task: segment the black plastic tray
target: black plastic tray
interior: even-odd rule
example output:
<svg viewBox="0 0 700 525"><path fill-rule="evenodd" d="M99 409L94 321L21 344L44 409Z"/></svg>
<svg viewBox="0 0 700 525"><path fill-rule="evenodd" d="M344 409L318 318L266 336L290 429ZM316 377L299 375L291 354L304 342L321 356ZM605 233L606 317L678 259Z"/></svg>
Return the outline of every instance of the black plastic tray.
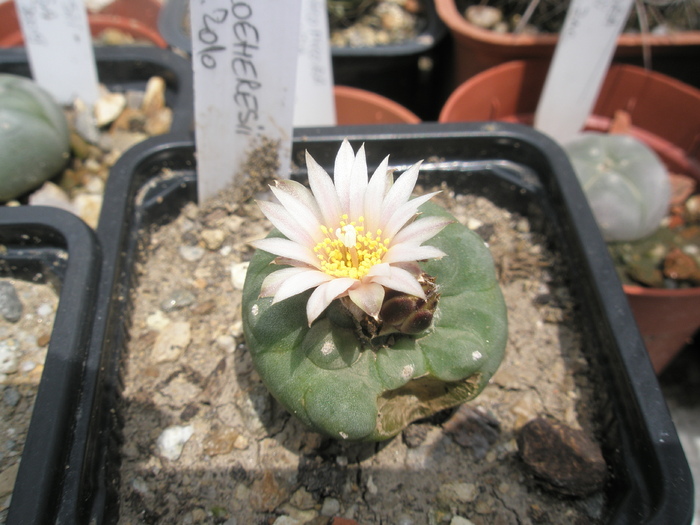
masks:
<svg viewBox="0 0 700 525"><path fill-rule="evenodd" d="M88 346L101 262L101 255L94 232L78 218L63 210L45 207L1 207L0 212L0 245L5 247L0 253L0 275L50 284L59 292L59 302L42 375L13 492L7 524L53 523L53 517L60 495L59 487L66 468L74 416L80 393L80 385Z"/></svg>
<svg viewBox="0 0 700 525"><path fill-rule="evenodd" d="M168 50L147 46L106 46L94 48L99 82L105 84L111 91L122 92L129 90L144 90L147 82L152 76L160 76L166 81L166 103L173 111L173 120L170 133L190 133L193 128L193 82L191 64L185 59ZM0 49L0 73L8 73L28 77L32 76L25 47Z"/></svg>
<svg viewBox="0 0 700 525"><path fill-rule="evenodd" d="M605 457L612 474L606 490L606 522L617 524L689 524L693 514L693 483L690 471L644 346L597 227L565 154L549 139L527 127L500 123L398 126L373 126L296 130L293 152L293 162L302 167L303 150L308 148L321 165L331 170L338 145L343 138L366 143L376 160L391 152L392 167L404 168L415 161L417 150L425 161L421 171L433 180L447 180L456 187L486 196L501 205L532 218L535 229L545 232L559 253L585 324L586 351L602 376L600 384L607 388L602 440ZM110 174L98 234L105 256L100 297L112 299L98 304L79 421L69 471L73 475L62 503L63 523L100 523L114 521L118 478L119 413L115 409L120 386L118 366L124 345L129 314L128 291L134 279L134 266L140 229L169 220L186 203L196 198L194 144L188 140L165 138L136 146L121 158ZM174 171L166 178L157 178L164 168ZM304 178L304 172L297 168L292 176Z"/></svg>

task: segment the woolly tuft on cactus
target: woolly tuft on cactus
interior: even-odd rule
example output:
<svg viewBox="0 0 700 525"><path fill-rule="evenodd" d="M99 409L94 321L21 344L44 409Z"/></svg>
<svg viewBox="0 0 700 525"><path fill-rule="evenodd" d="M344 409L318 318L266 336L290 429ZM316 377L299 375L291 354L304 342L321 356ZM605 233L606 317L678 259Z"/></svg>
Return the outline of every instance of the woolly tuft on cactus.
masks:
<svg viewBox="0 0 700 525"><path fill-rule="evenodd" d="M60 171L69 158L69 145L70 141L68 124L62 109L45 90L28 78L7 74L0 74L0 201L7 201L37 187Z"/></svg>
<svg viewBox="0 0 700 525"><path fill-rule="evenodd" d="M481 239L438 206L428 201L434 193L410 199L421 163L412 166L394 182L386 158L368 181L364 147L355 154L345 140L336 158L334 180L307 154L310 190L293 181L280 181L272 190L280 203L260 202L261 208L276 228L267 238L253 243L257 250L249 266L243 294L243 321L247 344L256 368L269 390L286 408L312 429L338 438L350 440L385 440L395 435L411 422L477 397L501 362L507 338L506 310L490 253Z"/></svg>
<svg viewBox="0 0 700 525"><path fill-rule="evenodd" d="M630 136L587 133L564 146L581 184L605 240L609 242L638 240L651 234L658 228L668 210L671 188L667 171L654 152L642 143Z"/></svg>

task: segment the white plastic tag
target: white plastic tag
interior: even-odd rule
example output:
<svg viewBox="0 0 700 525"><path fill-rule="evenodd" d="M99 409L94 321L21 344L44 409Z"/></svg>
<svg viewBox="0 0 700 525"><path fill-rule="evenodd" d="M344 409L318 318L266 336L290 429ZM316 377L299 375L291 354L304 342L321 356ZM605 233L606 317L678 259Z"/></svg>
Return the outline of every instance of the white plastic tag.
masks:
<svg viewBox="0 0 700 525"><path fill-rule="evenodd" d="M243 180L235 180L248 156L263 140L278 143L279 177L287 177L290 169L295 80L299 35L300 1L276 0L190 0L195 106L195 130L198 170L198 198L200 203L231 183L241 184Z"/></svg>
<svg viewBox="0 0 700 525"><path fill-rule="evenodd" d="M98 100L98 79L85 4L82 0L15 0L33 78L35 82L52 94L59 104L70 105L78 98L90 107Z"/></svg>
<svg viewBox="0 0 700 525"><path fill-rule="evenodd" d="M609 67L616 45L617 39L629 14L634 0L572 0L557 45L535 116L534 126L561 143L571 140L580 132L592 110Z"/></svg>
<svg viewBox="0 0 700 525"><path fill-rule="evenodd" d="M326 0L301 0L301 16L295 97L294 120L294 127L331 126L336 125L335 102L333 92L333 76Z"/></svg>

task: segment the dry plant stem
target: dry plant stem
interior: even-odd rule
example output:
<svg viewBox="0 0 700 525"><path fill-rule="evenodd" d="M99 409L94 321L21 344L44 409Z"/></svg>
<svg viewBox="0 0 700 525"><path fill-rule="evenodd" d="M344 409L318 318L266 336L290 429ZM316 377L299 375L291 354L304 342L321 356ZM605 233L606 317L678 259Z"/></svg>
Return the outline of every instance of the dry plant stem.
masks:
<svg viewBox="0 0 700 525"><path fill-rule="evenodd" d="M515 34L520 34L524 29L527 25L531 18L534 12L539 4L540 0L531 0L522 17L515 28L514 31Z"/></svg>

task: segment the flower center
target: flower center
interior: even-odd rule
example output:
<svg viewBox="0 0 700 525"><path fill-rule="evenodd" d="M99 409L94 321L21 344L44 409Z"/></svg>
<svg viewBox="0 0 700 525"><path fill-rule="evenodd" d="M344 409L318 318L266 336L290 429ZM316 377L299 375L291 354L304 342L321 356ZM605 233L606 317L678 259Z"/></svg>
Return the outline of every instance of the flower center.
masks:
<svg viewBox="0 0 700 525"><path fill-rule="evenodd" d="M383 256L388 250L390 239L382 239L380 229L374 232L365 232L364 218L360 216L357 221L348 222L348 216L344 213L339 223L339 227L334 230L322 225L321 230L326 237L313 248L321 263L321 270L327 274L336 277L346 277L357 279L364 277L373 266L380 263Z"/></svg>

